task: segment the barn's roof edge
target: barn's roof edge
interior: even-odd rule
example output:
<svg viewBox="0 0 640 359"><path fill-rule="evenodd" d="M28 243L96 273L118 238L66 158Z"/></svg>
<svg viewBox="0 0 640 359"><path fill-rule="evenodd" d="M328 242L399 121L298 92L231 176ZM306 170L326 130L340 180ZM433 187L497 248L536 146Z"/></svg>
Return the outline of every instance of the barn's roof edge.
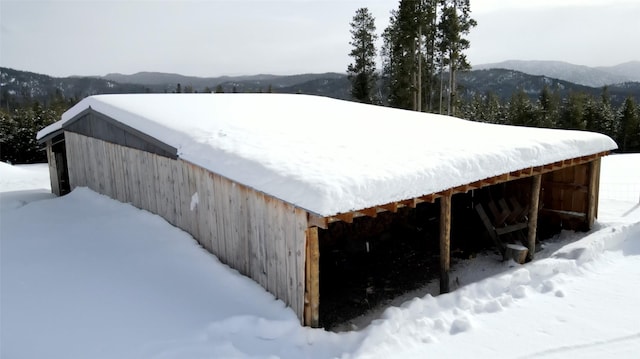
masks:
<svg viewBox="0 0 640 359"><path fill-rule="evenodd" d="M539 166L530 167L498 175L436 192L407 199L403 199L366 208L357 209L350 211L328 215L324 216L305 209L308 214L309 226L316 226L324 229L328 228L329 223L341 221L351 223L354 218L362 217L366 216L371 217L375 217L378 213L387 211L396 212L398 208L409 207L414 208L417 204L426 202L430 203L434 203L436 199L455 194L462 193L472 190L510 181L534 176L577 165L585 164L605 156L609 155L612 151L605 151L596 153L555 162Z"/></svg>
<svg viewBox="0 0 640 359"><path fill-rule="evenodd" d="M91 114L119 128L159 147L178 158L178 150L174 147L148 134L142 132L103 113L98 111L90 106L89 106L77 114L60 125L60 128L54 129L50 132L47 133L37 140L39 144L42 144L65 131L70 126L76 122L86 118L87 115Z"/></svg>

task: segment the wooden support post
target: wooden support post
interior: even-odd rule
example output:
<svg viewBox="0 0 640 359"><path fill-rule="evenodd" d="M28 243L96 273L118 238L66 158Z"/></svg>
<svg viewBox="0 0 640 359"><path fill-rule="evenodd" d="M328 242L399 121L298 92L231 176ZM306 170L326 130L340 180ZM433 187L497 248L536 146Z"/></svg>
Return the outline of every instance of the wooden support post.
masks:
<svg viewBox="0 0 640 359"><path fill-rule="evenodd" d="M451 218L451 202L452 196L451 192L447 192L440 200L440 237L439 241L440 247L440 293L449 293L449 280L450 258L450 240Z"/></svg>
<svg viewBox="0 0 640 359"><path fill-rule="evenodd" d="M598 202L599 183L600 171L600 165L602 159L598 158L589 163L589 171L587 203L586 229L591 229L594 223L597 216Z"/></svg>
<svg viewBox="0 0 640 359"><path fill-rule="evenodd" d="M539 206L539 199L541 187L541 180L542 174L532 176L532 182L530 203L530 207L528 219L528 239L527 243L528 251L528 256L531 261L534 258L535 252L535 245L537 233L538 212Z"/></svg>
<svg viewBox="0 0 640 359"><path fill-rule="evenodd" d="M304 325L312 327L319 327L319 258L318 227L309 227L306 232L306 250L305 273L305 291L304 314Z"/></svg>

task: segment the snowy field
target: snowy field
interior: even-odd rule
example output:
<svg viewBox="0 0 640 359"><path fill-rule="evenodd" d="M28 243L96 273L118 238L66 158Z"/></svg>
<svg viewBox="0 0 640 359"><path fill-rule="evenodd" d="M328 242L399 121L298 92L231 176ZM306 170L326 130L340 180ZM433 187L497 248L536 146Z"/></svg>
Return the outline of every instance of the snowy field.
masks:
<svg viewBox="0 0 640 359"><path fill-rule="evenodd" d="M603 159L599 219L590 233L565 232L547 243L534 262L522 266L514 263L502 263L495 257L481 257L454 267L452 277L457 277L461 286L452 293L436 297L424 293L384 310L371 324L357 331L334 333L301 327L294 313L252 281L230 269L199 247L193 238L154 215L81 188L60 199L50 194L47 165L13 166L0 163L0 357L4 359L23 358L325 358L425 358L635 358L640 348L640 154L610 156Z"/></svg>

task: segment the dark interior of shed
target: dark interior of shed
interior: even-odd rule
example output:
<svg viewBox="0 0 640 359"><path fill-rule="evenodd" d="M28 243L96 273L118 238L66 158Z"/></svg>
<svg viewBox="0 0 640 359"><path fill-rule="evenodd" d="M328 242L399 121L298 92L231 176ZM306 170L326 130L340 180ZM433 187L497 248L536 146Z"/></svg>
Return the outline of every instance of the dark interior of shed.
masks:
<svg viewBox="0 0 640 359"><path fill-rule="evenodd" d="M320 325L329 329L366 313L372 308L389 302L399 295L423 287L428 283L439 278L439 199L434 203L420 203L414 208L404 207L398 209L397 213L381 212L375 218L367 217L354 218L353 223L337 222L331 223L327 230L319 230L320 258ZM490 237L475 208L477 204L498 203L505 198L510 207L514 200L526 208L530 199L530 177L491 186L461 194L456 194L452 196L451 235L451 262L454 266L457 260L473 258L477 253L484 251L500 252ZM527 232L525 228L500 238L506 242L517 243L526 238ZM540 238L548 238L554 231L541 228ZM522 212L526 214L527 210L523 207ZM493 219L491 212L488 216Z"/></svg>
<svg viewBox="0 0 640 359"><path fill-rule="evenodd" d="M439 201L434 203L422 203L413 208L406 207L398 209L397 213L387 212L378 213L377 218L365 217L354 218L353 223L337 222L331 223L328 229L319 231L320 255L320 325L329 329L346 321L366 313L372 308L385 303L402 294L421 287L433 280L439 279ZM454 196L452 212L452 259L466 257L482 249L491 247L491 243L484 238L477 238L481 224L471 211L471 197L468 193Z"/></svg>

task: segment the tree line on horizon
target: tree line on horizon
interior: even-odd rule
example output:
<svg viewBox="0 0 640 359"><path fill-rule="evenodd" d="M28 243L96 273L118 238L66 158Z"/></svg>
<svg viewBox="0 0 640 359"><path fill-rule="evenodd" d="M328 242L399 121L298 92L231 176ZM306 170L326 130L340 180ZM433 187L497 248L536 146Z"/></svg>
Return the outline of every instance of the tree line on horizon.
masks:
<svg viewBox="0 0 640 359"><path fill-rule="evenodd" d="M459 117L475 121L489 123L533 127L584 130L601 133L611 137L618 144L620 152L640 152L640 104L637 104L632 96L628 96L622 104L617 108L612 105L608 87L604 86L599 97L579 92L570 93L566 98L561 98L559 94L545 85L534 101L522 88L513 93L509 101L501 101L494 93L477 94L469 101L460 103L460 110Z"/></svg>

